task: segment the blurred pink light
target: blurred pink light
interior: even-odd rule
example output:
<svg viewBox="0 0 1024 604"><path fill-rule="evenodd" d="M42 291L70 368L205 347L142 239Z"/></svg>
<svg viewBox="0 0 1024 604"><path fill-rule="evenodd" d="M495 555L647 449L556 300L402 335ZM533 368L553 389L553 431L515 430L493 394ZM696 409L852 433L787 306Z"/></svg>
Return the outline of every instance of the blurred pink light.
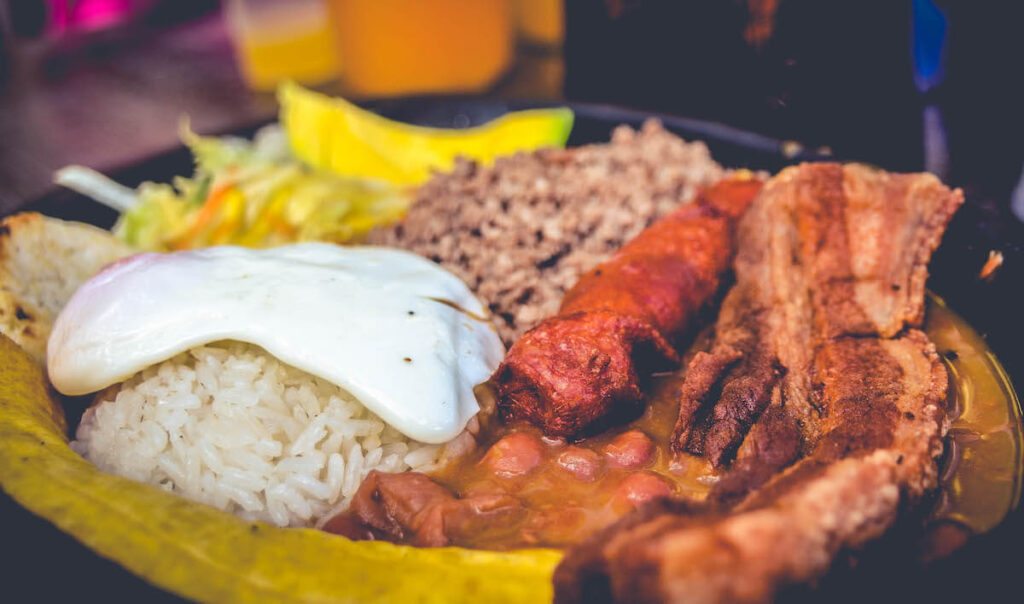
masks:
<svg viewBox="0 0 1024 604"><path fill-rule="evenodd" d="M50 32L58 34L63 33L69 30L98 30L125 21L133 9L134 0L49 0L50 14Z"/></svg>

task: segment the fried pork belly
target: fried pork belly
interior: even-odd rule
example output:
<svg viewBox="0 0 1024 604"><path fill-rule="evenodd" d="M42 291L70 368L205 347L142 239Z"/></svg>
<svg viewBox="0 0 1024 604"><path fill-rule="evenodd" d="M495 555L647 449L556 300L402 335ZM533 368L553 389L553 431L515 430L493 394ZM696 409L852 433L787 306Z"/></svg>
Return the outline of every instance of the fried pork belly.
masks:
<svg viewBox="0 0 1024 604"><path fill-rule="evenodd" d="M558 600L703 601L766 601L783 585L810 580L826 571L840 549L857 547L885 532L901 510L935 487L944 431L947 376L931 342L921 330L927 263L948 222L964 198L929 175L896 175L853 165L815 164L786 169L768 183L740 224L735 285L723 303L711 349L694 357L681 390L680 412L672 444L677 451L704 456L724 473L705 505L664 503L642 510L572 550L555 574Z"/></svg>

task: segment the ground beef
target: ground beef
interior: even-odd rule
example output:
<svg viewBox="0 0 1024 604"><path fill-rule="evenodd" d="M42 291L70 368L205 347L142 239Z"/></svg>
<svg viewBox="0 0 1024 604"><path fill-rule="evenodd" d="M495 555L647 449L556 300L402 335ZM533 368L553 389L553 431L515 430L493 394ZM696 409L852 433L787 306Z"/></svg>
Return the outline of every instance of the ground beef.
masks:
<svg viewBox="0 0 1024 604"><path fill-rule="evenodd" d="M542 319L556 313L563 296L584 272L596 265L656 219L682 203L691 201L698 186L716 181L724 173L701 142L688 143L663 129L656 121L648 121L640 131L621 126L615 130L610 143L589 145L566 150L548 149L498 159L492 167L482 167L470 161L460 161L451 173L437 175L419 189L414 205L402 223L370 233L367 242L404 248L425 256L461 278L492 311L496 328L507 346Z"/></svg>

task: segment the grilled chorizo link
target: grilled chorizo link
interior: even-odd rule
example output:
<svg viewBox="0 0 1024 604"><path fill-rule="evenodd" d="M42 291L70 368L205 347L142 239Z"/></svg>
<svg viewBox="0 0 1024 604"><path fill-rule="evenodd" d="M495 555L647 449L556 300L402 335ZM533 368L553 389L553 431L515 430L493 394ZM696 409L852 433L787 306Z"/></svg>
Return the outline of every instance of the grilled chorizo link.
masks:
<svg viewBox="0 0 1024 604"><path fill-rule="evenodd" d="M491 380L497 391L499 411L504 419L523 419L541 428L547 435L571 438L585 435L634 416L641 410L643 378L680 360L675 345L701 307L716 293L721 274L729 267L733 251L735 222L761 189L762 182L745 172L700 191L695 202L680 208L651 225L609 259L583 276L564 298L558 315L542 322L516 342Z"/></svg>

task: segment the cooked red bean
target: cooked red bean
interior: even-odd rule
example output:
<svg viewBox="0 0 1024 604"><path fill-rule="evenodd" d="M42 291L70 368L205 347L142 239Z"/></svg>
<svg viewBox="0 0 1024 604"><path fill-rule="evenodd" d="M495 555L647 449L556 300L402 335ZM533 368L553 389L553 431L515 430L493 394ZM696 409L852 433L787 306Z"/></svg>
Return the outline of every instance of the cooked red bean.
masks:
<svg viewBox="0 0 1024 604"><path fill-rule="evenodd" d="M651 472L645 471L630 475L621 482L615 496L616 503L636 507L653 499L663 496L671 495L672 487L666 479Z"/></svg>
<svg viewBox="0 0 1024 604"><path fill-rule="evenodd" d="M599 454L592 450L576 446L568 446L557 458L557 464L578 479L585 482L591 482L597 477L601 469L601 458Z"/></svg>
<svg viewBox="0 0 1024 604"><path fill-rule="evenodd" d="M638 430L629 430L615 437L605 448L605 453L610 466L628 469L636 469L646 466L653 458L655 451L655 444L647 435Z"/></svg>
<svg viewBox="0 0 1024 604"><path fill-rule="evenodd" d="M537 437L522 432L514 432L497 441L483 458L482 463L498 476L508 477L521 476L527 474L539 466L543 460L544 447Z"/></svg>

